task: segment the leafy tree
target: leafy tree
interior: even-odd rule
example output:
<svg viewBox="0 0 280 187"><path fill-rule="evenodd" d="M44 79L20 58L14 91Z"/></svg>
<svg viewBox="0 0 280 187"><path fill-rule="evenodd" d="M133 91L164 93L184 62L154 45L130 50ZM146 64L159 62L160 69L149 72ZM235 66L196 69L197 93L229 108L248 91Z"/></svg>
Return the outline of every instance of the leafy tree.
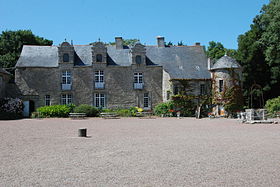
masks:
<svg viewBox="0 0 280 187"><path fill-rule="evenodd" d="M265 106L265 107L268 111L270 114L275 115L280 112L280 95L279 97L267 100Z"/></svg>
<svg viewBox="0 0 280 187"><path fill-rule="evenodd" d="M168 46L173 46L173 44L170 40L167 44L164 45Z"/></svg>
<svg viewBox="0 0 280 187"><path fill-rule="evenodd" d="M244 95L245 97L250 95L250 88L252 84L256 83L262 86L264 92L264 96L265 100L276 97L280 95L280 34L279 36L280 28L280 0L271 0L268 5L264 5L259 15L254 18L253 23L250 30L243 34L238 37L238 51L236 56L238 61L240 61L243 68L243 75Z"/></svg>
<svg viewBox="0 0 280 187"><path fill-rule="evenodd" d="M210 40L209 45L207 49L207 56L215 61L217 60L226 54L231 57L235 58L236 54L237 54L236 50L232 49L226 49L223 45L222 43L213 41L211 41Z"/></svg>
<svg viewBox="0 0 280 187"><path fill-rule="evenodd" d="M207 49L207 56L212 59L217 60L223 56L225 55L226 50L223 45L219 42L210 41L209 44L208 48Z"/></svg>
<svg viewBox="0 0 280 187"><path fill-rule="evenodd" d="M184 46L182 39L180 42L179 41L177 45L180 46Z"/></svg>
<svg viewBox="0 0 280 187"><path fill-rule="evenodd" d="M34 35L31 30L18 30L16 31L3 31L0 35L0 67L11 68L9 67L14 67L20 55L23 45L52 45L53 41L45 39L41 37L37 36Z"/></svg>

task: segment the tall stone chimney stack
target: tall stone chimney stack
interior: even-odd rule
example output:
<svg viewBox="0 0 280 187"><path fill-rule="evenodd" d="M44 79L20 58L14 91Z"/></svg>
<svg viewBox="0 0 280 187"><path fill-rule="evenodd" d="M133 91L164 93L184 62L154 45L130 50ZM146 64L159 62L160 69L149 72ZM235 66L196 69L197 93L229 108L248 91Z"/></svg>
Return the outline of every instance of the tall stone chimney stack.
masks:
<svg viewBox="0 0 280 187"><path fill-rule="evenodd" d="M162 36L157 36L157 41L158 47L165 47L164 37Z"/></svg>
<svg viewBox="0 0 280 187"><path fill-rule="evenodd" d="M115 37L116 49L123 49L123 41L122 37Z"/></svg>

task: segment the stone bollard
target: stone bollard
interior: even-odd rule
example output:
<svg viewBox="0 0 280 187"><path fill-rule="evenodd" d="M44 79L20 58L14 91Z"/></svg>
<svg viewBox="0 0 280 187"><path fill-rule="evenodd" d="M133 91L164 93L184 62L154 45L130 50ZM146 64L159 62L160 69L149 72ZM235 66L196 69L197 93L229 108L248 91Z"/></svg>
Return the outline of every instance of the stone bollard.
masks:
<svg viewBox="0 0 280 187"><path fill-rule="evenodd" d="M86 128L83 128L79 129L79 137L87 137L87 129Z"/></svg>

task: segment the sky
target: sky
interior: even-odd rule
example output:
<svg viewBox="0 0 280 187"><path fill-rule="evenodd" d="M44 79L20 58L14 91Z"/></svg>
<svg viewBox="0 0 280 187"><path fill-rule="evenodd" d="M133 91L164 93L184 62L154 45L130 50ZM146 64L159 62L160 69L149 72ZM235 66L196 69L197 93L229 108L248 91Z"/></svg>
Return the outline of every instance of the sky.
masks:
<svg viewBox="0 0 280 187"><path fill-rule="evenodd" d="M142 44L151 45L156 45L156 36L164 36L166 42L172 41L174 45L181 41L186 45L192 45L196 42L200 42L203 45L207 46L210 41L221 42L226 48L237 49L238 45L237 40L238 36L249 30L253 19L260 11L263 5L269 3L269 0L0 0L0 31L26 29L31 30L34 34L54 41L54 45L58 45L66 39L69 41L73 40L74 45L83 45L100 40L104 42L113 42L116 36L120 36L126 39L138 38Z"/></svg>

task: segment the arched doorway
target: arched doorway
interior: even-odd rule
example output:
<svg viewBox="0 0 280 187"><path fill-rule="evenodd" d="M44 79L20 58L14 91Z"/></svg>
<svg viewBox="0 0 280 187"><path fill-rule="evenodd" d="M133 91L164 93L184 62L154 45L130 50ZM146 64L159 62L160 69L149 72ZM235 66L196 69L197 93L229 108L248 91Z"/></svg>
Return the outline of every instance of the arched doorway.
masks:
<svg viewBox="0 0 280 187"><path fill-rule="evenodd" d="M263 108L264 106L264 100L262 88L259 84L254 83L251 87L250 90L250 98L249 103L250 101L249 106L252 108Z"/></svg>

